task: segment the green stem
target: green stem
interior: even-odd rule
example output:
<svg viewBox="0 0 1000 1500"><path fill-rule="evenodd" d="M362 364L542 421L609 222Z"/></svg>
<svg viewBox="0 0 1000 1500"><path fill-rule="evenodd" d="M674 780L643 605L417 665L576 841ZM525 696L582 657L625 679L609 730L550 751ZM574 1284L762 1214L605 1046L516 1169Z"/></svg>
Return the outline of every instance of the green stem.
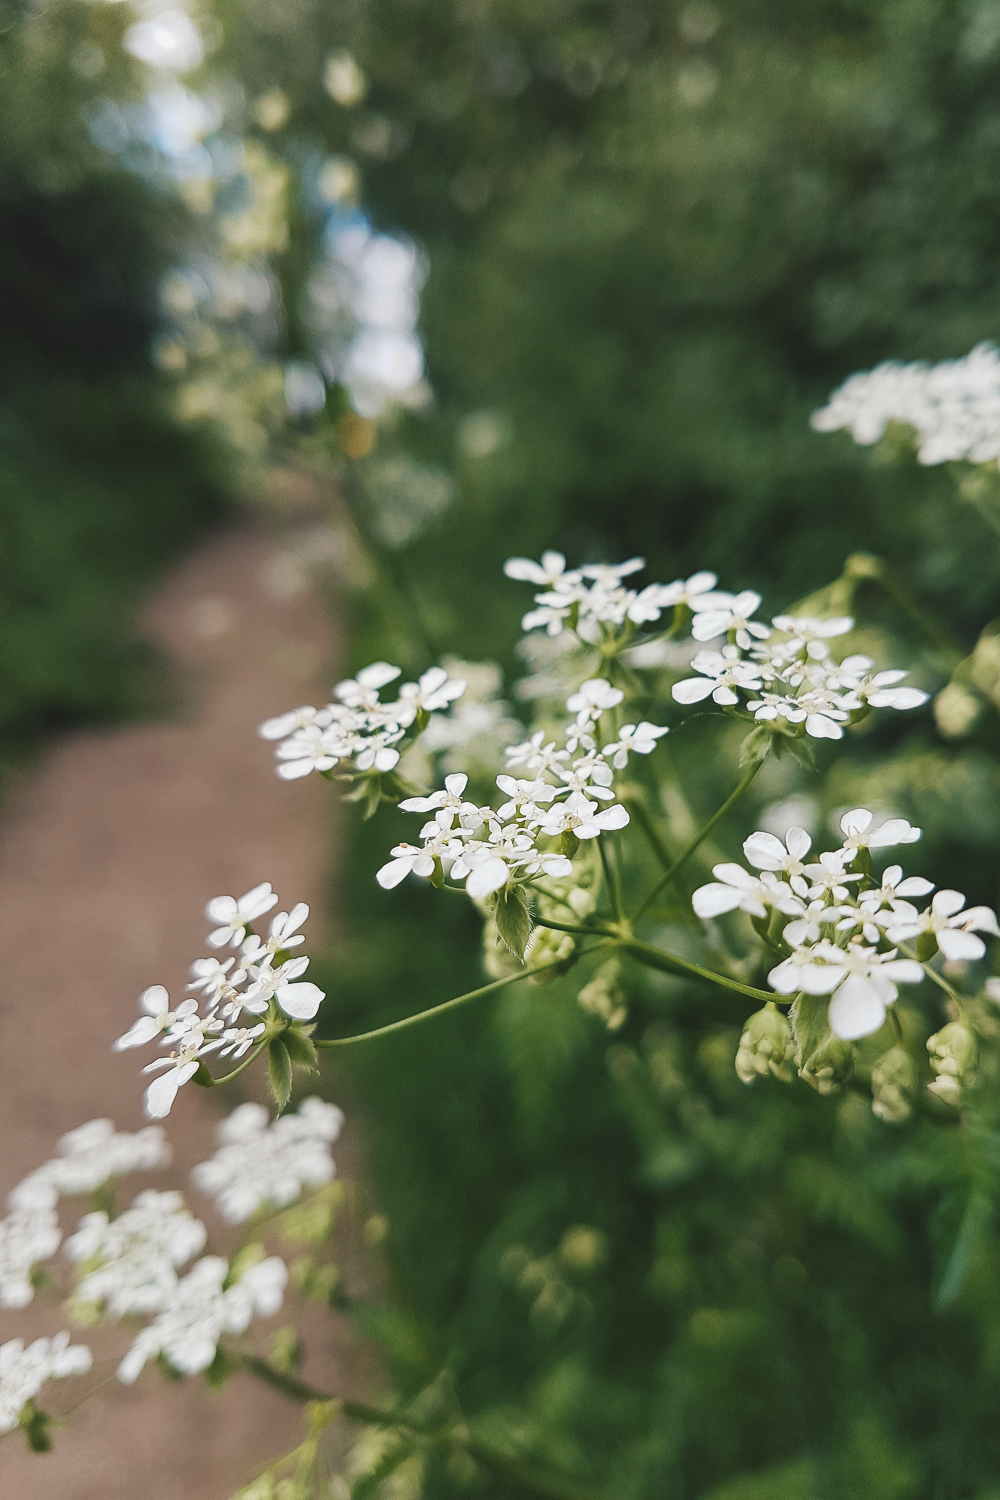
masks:
<svg viewBox="0 0 1000 1500"><path fill-rule="evenodd" d="M199 1077L198 1081L205 1087L218 1087L231 1081L247 1070L267 1046L272 1038L268 1037L263 1041L255 1045L247 1054L242 1062L234 1069L227 1074L212 1078L211 1083L204 1079Z"/></svg>
<svg viewBox="0 0 1000 1500"><path fill-rule="evenodd" d="M646 911L666 884L676 877L677 873L687 860L697 849L718 823L742 797L761 768L763 761L756 761L746 772L735 789L703 827L697 835L668 868L633 915L632 922L638 920Z"/></svg>
<svg viewBox="0 0 1000 1500"><path fill-rule="evenodd" d="M243 1355L240 1360L241 1367L285 1396L300 1403L333 1403L338 1413L351 1420L385 1428L397 1427L424 1436L434 1436L436 1429L412 1421L401 1415L359 1402L342 1401L316 1389L294 1375L278 1370L256 1355ZM520 1485L552 1500L602 1500L597 1492L532 1462L509 1457L469 1435L463 1435L458 1443L473 1457Z"/></svg>
<svg viewBox="0 0 1000 1500"><path fill-rule="evenodd" d="M605 882L615 921L620 921L624 914L622 909L621 896L615 876L603 838L599 837L597 843Z"/></svg>
<svg viewBox="0 0 1000 1500"><path fill-rule="evenodd" d="M337 1048L367 1041L394 1033L456 1008L468 1002L497 991L515 983L561 965L564 960L555 960L534 969L525 969L511 976L507 976L482 987L374 1030L344 1038L322 1039L312 1038L316 1048ZM553 925L546 922L540 925Z"/></svg>
<svg viewBox="0 0 1000 1500"><path fill-rule="evenodd" d="M758 1000L781 1002L779 996L772 992L766 992L710 970L640 941L624 939L619 943L622 948L647 966L668 972L688 975L702 979Z"/></svg>
<svg viewBox="0 0 1000 1500"><path fill-rule="evenodd" d="M655 828L644 804L639 797L626 799L626 805L663 868L668 871L672 863L670 854Z"/></svg>

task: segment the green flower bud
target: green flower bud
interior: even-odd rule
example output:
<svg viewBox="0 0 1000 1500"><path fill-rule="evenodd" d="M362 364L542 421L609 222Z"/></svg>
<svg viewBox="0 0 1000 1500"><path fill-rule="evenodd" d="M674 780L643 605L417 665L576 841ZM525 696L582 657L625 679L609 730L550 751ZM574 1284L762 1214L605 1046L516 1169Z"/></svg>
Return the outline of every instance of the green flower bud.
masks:
<svg viewBox="0 0 1000 1500"><path fill-rule="evenodd" d="M971 1084L975 1076L976 1048L975 1040L970 1030L961 1022L953 1021L929 1038L927 1044L931 1066L937 1076L927 1089L944 1102L955 1107L959 1106L963 1089Z"/></svg>
<svg viewBox="0 0 1000 1500"><path fill-rule="evenodd" d="M792 1062L794 1055L794 1042L791 1027L785 1015L780 1012L774 1002L768 1002L764 1008L752 1015L746 1022L735 1061L736 1072L744 1084L750 1085L760 1076L770 1074L784 1082L790 1082L793 1076Z"/></svg>
<svg viewBox="0 0 1000 1500"><path fill-rule="evenodd" d="M626 998L619 985L620 961L612 958L598 968L594 976L579 992L578 1000L583 1009L599 1017L610 1031L617 1030L624 1022L627 1016Z"/></svg>
<svg viewBox="0 0 1000 1500"><path fill-rule="evenodd" d="M895 1046L884 1054L873 1067L871 1080L873 1096L872 1110L877 1117L890 1124L903 1124L912 1114L912 1097L916 1088L917 1076L915 1063L904 1047Z"/></svg>

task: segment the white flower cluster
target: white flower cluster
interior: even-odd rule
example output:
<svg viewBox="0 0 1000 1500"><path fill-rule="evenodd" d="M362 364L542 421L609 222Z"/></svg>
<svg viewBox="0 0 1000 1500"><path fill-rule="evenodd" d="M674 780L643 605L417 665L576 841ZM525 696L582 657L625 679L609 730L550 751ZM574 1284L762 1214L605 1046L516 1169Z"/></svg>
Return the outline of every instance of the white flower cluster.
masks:
<svg viewBox="0 0 1000 1500"><path fill-rule="evenodd" d="M926 702L929 694L917 689L897 686L908 673L900 670L873 671L875 664L869 657L857 654L835 661L827 641L850 631L855 621L847 616L822 620L785 615L776 616L770 627L752 618L762 601L757 593L748 590L735 596L721 596L722 604L694 615L691 635L703 643L725 637L725 645L696 653L690 665L698 675L678 681L671 690L675 701L687 706L710 697L721 706L743 706L757 722L803 727L805 733L816 738L841 739L844 725L871 708L913 709Z"/></svg>
<svg viewBox="0 0 1000 1500"><path fill-rule="evenodd" d="M444 709L465 690L465 681L450 678L444 667L434 667L422 675L417 683L403 683L395 703L381 703L379 690L400 676L400 668L378 661L361 670L355 678L340 682L334 690L335 701L318 710L310 705L265 721L258 730L263 738L277 742L278 775L287 780L298 779L313 771L326 772L347 761L354 771L391 772L399 761L402 745L412 727L437 710Z"/></svg>
<svg viewBox="0 0 1000 1500"><path fill-rule="evenodd" d="M267 1110L255 1103L242 1104L218 1127L219 1148L211 1159L193 1168L192 1179L200 1190L213 1196L223 1217L231 1223L243 1223L264 1206L285 1207L297 1198L305 1186L316 1187L330 1181L336 1172L329 1146L339 1137L344 1115L337 1107L314 1097L304 1100L297 1113L284 1115L271 1124Z"/></svg>
<svg viewBox="0 0 1000 1500"><path fill-rule="evenodd" d="M194 1374L206 1369L213 1363L222 1334L244 1332L255 1316L270 1317L281 1307L288 1271L282 1259L273 1256L252 1265L228 1286L229 1262L218 1256L206 1256L197 1261L187 1276L177 1281L164 1308L150 1325L142 1330L118 1368L118 1379L127 1385L135 1381L147 1361L161 1355L180 1374Z"/></svg>
<svg viewBox="0 0 1000 1500"><path fill-rule="evenodd" d="M62 1154L30 1174L8 1196L9 1213L0 1222L0 1307L24 1307L34 1296L33 1268L54 1254L62 1239L55 1205L60 1196L93 1192L112 1178L139 1170L151 1170L168 1164L171 1154L159 1127L150 1127L136 1134L117 1133L111 1120L97 1119L63 1136L58 1144Z"/></svg>
<svg viewBox="0 0 1000 1500"><path fill-rule="evenodd" d="M573 874L572 855L578 842L624 827L630 820L627 810L613 799L614 770L626 767L629 753L649 754L667 728L646 722L621 726L614 741L601 747L595 735L603 715L623 702L624 693L604 679L590 679L565 701L574 719L566 729L561 749L540 730L528 740L505 750L509 767L533 773L527 778L501 774L495 781L505 799L497 809L464 800L468 778L462 773L446 776L444 790L400 802L402 810L433 814L421 831L422 847L400 844L391 851L393 858L376 873L382 887L392 889L411 872L428 877L439 867L465 883L467 894L480 900L515 880L540 874L561 879Z"/></svg>
<svg viewBox="0 0 1000 1500"><path fill-rule="evenodd" d="M0 1434L17 1428L23 1407L36 1396L47 1381L85 1373L92 1367L91 1351L85 1345L70 1345L68 1333L62 1332L51 1338L39 1338L26 1347L22 1339L15 1339L0 1345Z"/></svg>
<svg viewBox="0 0 1000 1500"><path fill-rule="evenodd" d="M206 1227L188 1211L179 1192L148 1190L139 1194L131 1208L112 1220L105 1211L86 1214L64 1247L72 1260L82 1263L84 1272L75 1292L78 1303L101 1304L109 1317L158 1313L169 1306L177 1291L177 1270L205 1247Z"/></svg>
<svg viewBox="0 0 1000 1500"><path fill-rule="evenodd" d="M811 425L820 433L848 429L858 444L869 445L881 438L890 422L904 423L916 429L919 461L928 466L963 459L978 463L1000 461L1000 350L991 343L981 343L964 358L934 364L885 362L871 371L855 373L832 394L826 407L812 414Z"/></svg>
<svg viewBox="0 0 1000 1500"><path fill-rule="evenodd" d="M757 875L734 863L722 863L712 869L717 880L696 890L691 903L703 920L737 909L769 924L769 934L790 950L767 977L778 994L830 995L829 1023L834 1035L850 1042L878 1031L886 1019L886 1007L898 998L897 985L920 983L925 975L921 962L898 954L898 944L924 939L920 953L940 951L946 960L978 960L986 951L978 931L1000 936L995 912L984 906L965 909L965 896L953 890L938 891L929 907L919 911L910 898L927 896L935 887L922 877L904 877L900 865L888 866L877 886L866 874L858 852L914 842L922 832L899 817L876 824L871 811L856 808L842 816L843 846L806 863L813 842L804 828L790 827L783 842L771 833L756 832L745 841L744 852Z"/></svg>
<svg viewBox="0 0 1000 1500"><path fill-rule="evenodd" d="M928 700L926 692L897 686L907 674L903 671L875 671L872 659L856 654L836 663L827 642L852 630L854 621L847 617L820 620L779 614L769 626L754 618L762 599L750 589L734 595L716 588L717 575L704 571L666 585L650 584L639 592L625 587L621 580L645 566L640 557L619 565L595 565L569 571L562 554L546 551L540 564L523 558L509 559L504 568L509 577L547 586L535 596L537 607L522 618L525 631L543 627L550 637L571 629L583 642L596 643L611 629L631 637L638 628L655 623L667 609L675 610L672 636L690 616L692 638L699 643L720 642L695 654L690 664L696 675L677 682L671 692L676 702L689 706L710 697L722 707L743 707L757 722L787 726L790 732L831 739L842 738L843 726L872 707L916 708Z"/></svg>
<svg viewBox="0 0 1000 1500"><path fill-rule="evenodd" d="M512 579L544 586L545 591L535 596L537 608L524 615L521 626L526 632L541 627L551 636L557 636L569 625L582 640L593 643L601 638L601 626L639 626L657 621L665 610L682 606L694 612L721 607L730 596L714 594L716 575L705 571L667 585L649 584L639 592L623 586L622 580L645 567L645 560L637 556L619 565L598 564L567 571L565 556L555 551L544 552L540 564L525 558L507 559L503 572Z"/></svg>
<svg viewBox="0 0 1000 1500"><path fill-rule="evenodd" d="M255 1018L273 1010L296 1020L313 1020L325 995L318 986L301 978L310 962L306 956L291 956L291 951L305 940L298 930L310 913L304 902L272 918L266 939L252 930L252 923L270 911L279 902L269 883L263 882L240 897L218 896L207 903L206 915L215 926L206 941L216 950L229 946L239 950L239 956L202 958L192 963L190 988L201 996L184 1000L172 1011L167 990L158 984L148 988L139 996L140 1018L113 1044L118 1051L156 1042L171 1049L168 1056L156 1059L142 1070L147 1073L167 1069L146 1090L146 1113L154 1119L168 1115L179 1088L196 1074L203 1058L214 1052L223 1058L240 1058L267 1029L263 1020L254 1025L239 1024L243 1011Z"/></svg>

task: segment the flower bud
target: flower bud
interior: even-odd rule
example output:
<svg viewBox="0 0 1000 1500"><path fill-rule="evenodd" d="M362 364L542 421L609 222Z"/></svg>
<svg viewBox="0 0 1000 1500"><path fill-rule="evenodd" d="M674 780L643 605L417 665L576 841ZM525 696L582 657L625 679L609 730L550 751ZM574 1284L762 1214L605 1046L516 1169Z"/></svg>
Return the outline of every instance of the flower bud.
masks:
<svg viewBox="0 0 1000 1500"><path fill-rule="evenodd" d="M539 925L532 930L524 957L524 963L528 970L538 970L557 961L565 962L567 969L572 966L576 951L576 940L573 935ZM553 968L534 976L531 982L535 984L544 984L560 977L566 970Z"/></svg>
<svg viewBox="0 0 1000 1500"><path fill-rule="evenodd" d="M970 1030L962 1022L952 1021L927 1040L931 1066L937 1076L927 1088L945 1103L957 1107L961 1100L962 1090L971 1084L975 1075L976 1049L975 1040Z"/></svg>
<svg viewBox="0 0 1000 1500"><path fill-rule="evenodd" d="M616 959L612 959L601 965L593 977L579 992L578 1001L585 1010L603 1020L609 1031L617 1030L624 1022L627 1016L626 998L619 984L620 962Z"/></svg>
<svg viewBox="0 0 1000 1500"><path fill-rule="evenodd" d="M906 1049L897 1045L885 1053L874 1065L871 1079L873 1096L872 1109L874 1114L888 1124L903 1124L912 1114L912 1098L917 1082L916 1066Z"/></svg>
<svg viewBox="0 0 1000 1500"><path fill-rule="evenodd" d="M768 1002L764 1008L752 1015L746 1022L735 1061L736 1072L743 1083L752 1084L758 1076L765 1076L769 1073L784 1082L790 1082L793 1076L792 1061L794 1054L794 1043L790 1023L773 1002Z"/></svg>
<svg viewBox="0 0 1000 1500"><path fill-rule="evenodd" d="M857 1049L849 1042L844 1041L834 1035L829 1026L827 997L803 994L797 998L790 1012L790 1018L795 1038L797 1063L799 1075L822 1096L835 1093L853 1072Z"/></svg>

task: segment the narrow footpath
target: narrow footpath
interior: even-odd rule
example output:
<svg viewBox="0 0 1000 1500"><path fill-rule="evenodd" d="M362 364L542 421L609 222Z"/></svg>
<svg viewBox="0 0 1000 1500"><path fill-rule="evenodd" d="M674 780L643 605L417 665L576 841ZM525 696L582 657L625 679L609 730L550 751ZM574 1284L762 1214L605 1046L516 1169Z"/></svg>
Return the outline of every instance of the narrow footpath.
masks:
<svg viewBox="0 0 1000 1500"><path fill-rule="evenodd" d="M217 535L184 560L150 600L143 626L175 665L180 705L173 720L74 735L58 743L20 787L0 819L0 1046L2 1053L0 1204L12 1185L53 1154L56 1137L93 1117L112 1116L120 1129L140 1128L144 1053L112 1054L111 1041L132 1023L139 991L155 982L181 995L192 959L204 952L204 902L214 894L237 894L270 879L286 910L299 899L310 903L309 944L319 950L331 852L331 788L315 779L289 787L274 775L271 748L255 736L259 720L305 701L326 701L338 652L328 615L315 597L289 586L277 541L248 527ZM298 1441L300 1414L280 1397L239 1376L217 1393L197 1377L172 1385L148 1368L132 1389L111 1384L56 1430L53 1454L29 1455L19 1433L0 1440L0 1493L8 1500L225 1500L266 1462ZM168 1171L125 1179L124 1201L146 1186L187 1188L189 1167L212 1153L216 1120L239 1099L187 1087L166 1123L176 1158ZM361 1356L332 1317L311 1326L309 1376L338 1391L357 1392ZM21 1313L0 1309L0 1340L54 1333L65 1325L59 1305L41 1297ZM122 1340L120 1328L111 1348L102 1332L93 1341L101 1374L111 1374ZM51 1385L42 1402L52 1412L64 1411L63 1386ZM191 1206L211 1224L204 1200L191 1193ZM337 1159L353 1152L350 1121ZM259 1077L241 1097L262 1097Z"/></svg>

